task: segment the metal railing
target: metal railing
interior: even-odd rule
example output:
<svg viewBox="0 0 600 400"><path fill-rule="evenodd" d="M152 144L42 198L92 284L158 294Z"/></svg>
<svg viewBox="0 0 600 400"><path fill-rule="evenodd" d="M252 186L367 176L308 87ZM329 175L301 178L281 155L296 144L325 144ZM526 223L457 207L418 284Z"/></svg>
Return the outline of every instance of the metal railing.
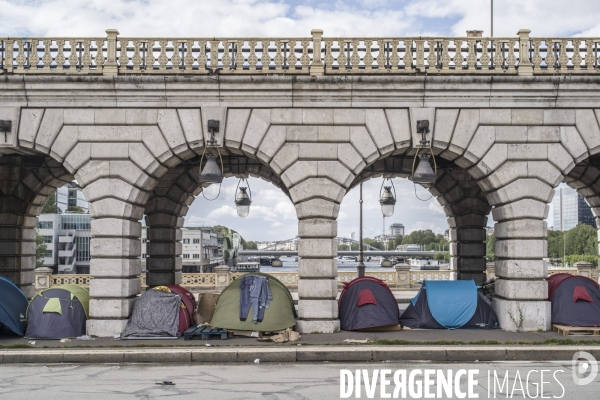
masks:
<svg viewBox="0 0 600 400"><path fill-rule="evenodd" d="M257 74L336 75L371 74L492 74L496 75L581 74L600 74L599 46L600 38L529 38L529 30L520 30L515 37L478 37L472 34L462 37L336 38L322 37L322 30L313 30L310 37L298 38L139 38L119 37L117 30L107 30L104 38L48 38L40 37L20 38L0 37L0 68L14 74L99 74L108 75L131 74Z"/></svg>

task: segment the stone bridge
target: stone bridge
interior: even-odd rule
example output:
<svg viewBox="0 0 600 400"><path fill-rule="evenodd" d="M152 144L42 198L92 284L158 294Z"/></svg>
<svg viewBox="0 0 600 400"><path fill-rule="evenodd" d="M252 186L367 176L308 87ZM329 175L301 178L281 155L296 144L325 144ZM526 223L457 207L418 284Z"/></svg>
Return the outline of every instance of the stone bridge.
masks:
<svg viewBox="0 0 600 400"><path fill-rule="evenodd" d="M372 177L409 177L420 136L416 131L416 120L428 120L431 132L427 135L438 161L438 180L430 190L446 212L451 235L451 265L458 279L485 280L485 229L489 213L495 221L497 294L493 304L504 330L550 330L550 305L547 299L546 239L548 206L557 185L564 181L584 196L597 216L600 212L600 68L594 51L600 39L536 39L524 29L514 38L480 38L475 31L463 38L328 39L315 29L311 37L295 39L123 39L112 29L101 39L0 38L3 74L0 79L0 235L0 274L16 282L29 297L32 293L37 218L48 195L64 183L76 179L83 188L92 217L90 305L89 335L110 336L123 330L140 289L141 219L145 217L149 229L147 285L178 284L181 279L181 229L186 211L203 188L198 182L199 160L208 138L207 120L221 121L216 138L227 176L258 176L274 184L289 196L297 211L299 238L299 330L303 332L330 332L338 330L336 294L337 219L340 204L348 189Z"/></svg>

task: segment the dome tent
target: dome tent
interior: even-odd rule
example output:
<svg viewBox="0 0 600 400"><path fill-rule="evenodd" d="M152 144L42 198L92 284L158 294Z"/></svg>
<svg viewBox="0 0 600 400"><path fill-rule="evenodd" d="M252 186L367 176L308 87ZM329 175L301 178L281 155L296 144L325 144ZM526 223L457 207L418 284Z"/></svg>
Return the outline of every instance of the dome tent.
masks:
<svg viewBox="0 0 600 400"><path fill-rule="evenodd" d="M600 287L596 282L586 277L562 273L553 275L547 278L549 295L548 299L551 303L551 323L555 324L571 326L594 327L600 326Z"/></svg>
<svg viewBox="0 0 600 400"><path fill-rule="evenodd" d="M33 339L55 339L70 338L85 335L86 331L86 321L89 314L89 291L77 285L62 285L48 289L37 294L30 302L27 312L27 326L26 337Z"/></svg>
<svg viewBox="0 0 600 400"><path fill-rule="evenodd" d="M26 326L26 316L28 304L28 300L20 288L4 277L0 277L0 334L4 331L11 332L19 336L23 336L25 334Z"/></svg>
<svg viewBox="0 0 600 400"><path fill-rule="evenodd" d="M339 317L342 330L356 330L377 328L391 326L399 325L399 310L397 300L387 285L381 280L371 277L366 276L357 278L346 284L339 298Z"/></svg>
<svg viewBox="0 0 600 400"><path fill-rule="evenodd" d="M213 317L210 323L211 327L233 330L259 331L264 332L272 332L286 329L296 325L296 313L293 299L289 291L285 285L276 278L270 275L261 273L248 273L236 279L224 289L217 300ZM265 310L264 319L260 322L254 323L251 317L246 318L244 321L240 320L240 290L241 278L244 276L263 276L267 277L269 289L273 298L268 309Z"/></svg>
<svg viewBox="0 0 600 400"><path fill-rule="evenodd" d="M421 288L415 297L411 299L409 305L400 318L400 323L407 328L435 329L446 329L469 328L492 329L498 327L497 318L493 310L486 300L483 294L478 292L478 287L473 280L451 281L424 281Z"/></svg>

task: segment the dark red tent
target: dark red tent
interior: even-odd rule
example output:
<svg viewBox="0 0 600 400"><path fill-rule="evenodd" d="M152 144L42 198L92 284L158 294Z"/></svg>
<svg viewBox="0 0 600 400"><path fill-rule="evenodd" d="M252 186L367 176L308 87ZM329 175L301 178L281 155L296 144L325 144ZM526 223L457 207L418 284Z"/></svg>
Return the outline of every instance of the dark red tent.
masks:
<svg viewBox="0 0 600 400"><path fill-rule="evenodd" d="M387 285L381 280L371 277L365 277L357 278L346 284L339 298L339 316L342 330L357 330L399 325L399 310L397 300Z"/></svg>
<svg viewBox="0 0 600 400"><path fill-rule="evenodd" d="M553 324L557 324L571 326L600 326L600 287L598 283L586 277L582 276L566 274L556 274L547 278L548 284L549 301L551 301L551 320Z"/></svg>
<svg viewBox="0 0 600 400"><path fill-rule="evenodd" d="M178 285L168 285L169 290L173 293L180 295L182 303L185 307L181 307L179 313L179 325L178 332L183 333L193 325L195 324L194 319L194 314L196 307L196 301L194 296L191 292L184 288Z"/></svg>

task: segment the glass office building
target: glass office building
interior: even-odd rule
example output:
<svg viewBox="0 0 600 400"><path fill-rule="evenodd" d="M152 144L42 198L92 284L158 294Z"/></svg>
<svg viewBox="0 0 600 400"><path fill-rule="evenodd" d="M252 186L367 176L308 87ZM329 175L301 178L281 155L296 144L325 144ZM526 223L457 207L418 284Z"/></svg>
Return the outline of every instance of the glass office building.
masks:
<svg viewBox="0 0 600 400"><path fill-rule="evenodd" d="M583 197L579 195L575 189L567 188L556 189L553 201L553 230L566 231L572 229L579 223L583 223L596 228L595 218L592 213L591 209Z"/></svg>

